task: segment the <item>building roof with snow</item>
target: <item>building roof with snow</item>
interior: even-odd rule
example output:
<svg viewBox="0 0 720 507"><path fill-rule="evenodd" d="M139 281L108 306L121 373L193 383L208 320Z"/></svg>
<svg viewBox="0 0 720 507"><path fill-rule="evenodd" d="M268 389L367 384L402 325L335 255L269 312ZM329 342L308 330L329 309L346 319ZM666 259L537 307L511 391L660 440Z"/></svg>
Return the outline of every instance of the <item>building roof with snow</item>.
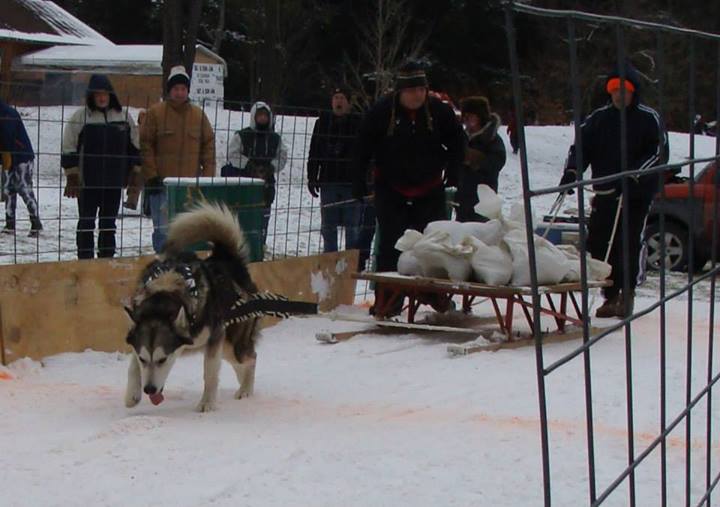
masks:
<svg viewBox="0 0 720 507"><path fill-rule="evenodd" d="M131 73L137 75L162 75L163 45L113 45L100 47L94 46L56 46L23 55L14 61L13 70L43 70L62 71L116 73ZM196 51L221 65L226 74L226 63L219 55L198 44Z"/></svg>
<svg viewBox="0 0 720 507"><path fill-rule="evenodd" d="M111 46L112 42L60 7L50 0L0 0L0 39L36 44L43 44Z"/></svg>

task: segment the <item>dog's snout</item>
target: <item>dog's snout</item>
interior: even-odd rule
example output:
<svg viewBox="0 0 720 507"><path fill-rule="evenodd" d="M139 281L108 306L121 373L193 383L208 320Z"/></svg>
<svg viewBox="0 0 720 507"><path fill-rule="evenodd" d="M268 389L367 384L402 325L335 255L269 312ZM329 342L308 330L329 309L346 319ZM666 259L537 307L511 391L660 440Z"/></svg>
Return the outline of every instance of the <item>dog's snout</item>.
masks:
<svg viewBox="0 0 720 507"><path fill-rule="evenodd" d="M157 388L153 385L149 384L145 386L144 389L145 394L150 395L156 394L157 392Z"/></svg>

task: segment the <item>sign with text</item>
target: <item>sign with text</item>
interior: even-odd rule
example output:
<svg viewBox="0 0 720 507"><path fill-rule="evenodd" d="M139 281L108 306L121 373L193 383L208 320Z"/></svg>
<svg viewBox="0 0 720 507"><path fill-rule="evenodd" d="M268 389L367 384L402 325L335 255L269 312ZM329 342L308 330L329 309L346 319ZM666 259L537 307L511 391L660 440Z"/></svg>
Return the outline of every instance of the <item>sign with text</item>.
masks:
<svg viewBox="0 0 720 507"><path fill-rule="evenodd" d="M191 84L190 97L195 104L202 105L203 100L223 100L224 96L224 70L223 65L217 64L195 63L193 66L193 72Z"/></svg>

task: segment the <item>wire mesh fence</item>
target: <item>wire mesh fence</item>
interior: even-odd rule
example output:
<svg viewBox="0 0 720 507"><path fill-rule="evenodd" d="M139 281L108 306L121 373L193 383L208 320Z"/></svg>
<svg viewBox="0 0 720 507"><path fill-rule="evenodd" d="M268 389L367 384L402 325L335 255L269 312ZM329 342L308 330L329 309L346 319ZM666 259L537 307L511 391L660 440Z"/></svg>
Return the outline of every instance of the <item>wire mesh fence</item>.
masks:
<svg viewBox="0 0 720 507"><path fill-rule="evenodd" d="M104 217L102 211L81 224L78 199L65 197L67 179L62 168L63 138L67 133L72 117L85 104L60 104L17 108L32 145L34 160L25 179L32 192L22 192L14 178L3 177L7 227L14 222L14 228L6 227L0 237L0 264L57 261L76 259L79 253L78 231L93 231L94 249L90 256L135 256L153 253L153 225L144 194L134 209L118 203L111 203L103 208L112 210ZM264 238L262 258L266 260L316 254L328 249L332 231L322 229L322 216L324 212L335 222L339 248L347 248L346 239L349 209L359 214L364 227L351 233L362 236L366 252L370 247L375 226L371 203L359 204L351 198L349 181L324 181L342 190L343 198L321 198L321 194L313 195L309 189L307 171L313 129L318 117L331 111L269 105L273 114L274 131L278 133L286 152L286 160L282 166L275 161L273 178L257 181L272 187L273 199L258 206L268 212L260 231L245 229L246 234L258 233ZM221 176L221 168L235 156L240 162L240 153L232 153L233 136L252 125L251 103L205 101L199 104L210 123L214 135L215 167L196 174L206 182L209 177L213 184L230 185L238 182ZM106 191L123 204L127 201L129 187L93 184L92 191ZM330 143L350 145L354 137L346 133L336 134L318 132L318 136ZM42 230L36 235L32 222L33 211L23 202L30 197L36 199ZM114 232L115 247L110 251L100 252L101 234ZM146 109L123 107L122 114L136 124ZM350 150L338 156L336 163L349 163ZM91 158L96 155L82 155L83 146L80 140L77 147L80 157ZM22 88L28 84L15 82L8 86ZM14 220L7 221L13 214L8 208L15 208ZM165 183L172 183L170 176Z"/></svg>
<svg viewBox="0 0 720 507"><path fill-rule="evenodd" d="M586 447L574 451L586 455L586 470L580 478L587 495L587 505L712 505L712 493L719 480L718 465L714 387L720 376L714 347L718 225L718 178L715 173L718 157L696 158L694 133L698 107L697 78L702 53L702 64L714 68L715 83L713 95L701 97L705 103L713 103L716 117L720 117L720 36L665 25L571 11L551 10L510 2L506 6L506 29L513 79L513 90L520 138L524 204L533 293L533 310L536 323L540 317L540 290L532 224L533 198L576 189L581 259L586 256L593 233L593 214L598 213L600 193L594 195L591 215L587 217L588 189L614 185L617 197L613 203L620 260L612 268L622 270L622 278L616 281L623 296L620 322L594 329L588 317L583 323L582 343L569 353L558 353L544 346L539 325L534 330L541 438L544 505L549 506L563 497L562 465L552 459L564 435L552 430L553 414L573 408L583 412ZM624 105L625 91L618 106L619 130L612 133L620 148L620 165L609 174L595 174L598 155L582 148L591 141L585 131L588 112L582 99L588 81L580 76L597 75L598 69L582 58L578 41L589 41L591 32L594 44L607 48L605 66L617 66L620 89L625 90L629 56L641 47L654 66L649 95L661 119L666 111L669 69L684 78L669 84L684 90L687 99L685 121L679 128L689 132L688 160L668 165L659 160L645 166L635 166L630 151L641 134L628 128L631 104ZM531 188L523 107L531 76L521 68L516 25L523 16L539 17L561 36L559 47L566 53L568 92L565 102L572 106L578 169L591 164L594 177L543 188ZM633 213L647 214L648 209L638 209L630 200L631 184L643 177L646 185L657 185L659 192L653 201L658 241L654 244L658 271L656 298L633 309L630 264L638 262L637 253L630 249ZM671 238L680 225L664 205L672 196L683 210L684 263L688 275L684 283L670 285ZM624 356L618 369L602 372L593 367L592 354L620 332L624 342ZM625 404L610 415L595 410L607 387L602 378L608 375L625 380ZM567 370L574 365L582 386L584 407L566 407L562 392L568 388L554 381L560 370ZM607 423L608 417L624 420L624 429L612 443L598 436L597 427ZM586 264L581 263L582 314L587 316L593 307ZM669 195L668 175L685 170L684 195ZM657 356L637 357L634 341L657 339ZM658 376L654 379L640 378L634 368L637 362L651 363ZM685 358L670 357L667 350L672 340L685 340ZM684 361L685 378L669 378L668 362ZM685 297L687 301L682 326L668 313ZM669 60L668 53L679 45L688 48L685 60ZM609 456L606 448L617 445L624 440L625 457ZM642 319L651 314L657 315L658 327L649 330ZM699 284L710 281L707 294L697 298L694 292ZM696 342L700 332L707 336L702 349ZM710 268L701 274L696 272L709 260ZM671 452L673 448L681 447L681 456ZM720 146L716 141L715 154L720 153ZM695 316L702 315L702 327Z"/></svg>

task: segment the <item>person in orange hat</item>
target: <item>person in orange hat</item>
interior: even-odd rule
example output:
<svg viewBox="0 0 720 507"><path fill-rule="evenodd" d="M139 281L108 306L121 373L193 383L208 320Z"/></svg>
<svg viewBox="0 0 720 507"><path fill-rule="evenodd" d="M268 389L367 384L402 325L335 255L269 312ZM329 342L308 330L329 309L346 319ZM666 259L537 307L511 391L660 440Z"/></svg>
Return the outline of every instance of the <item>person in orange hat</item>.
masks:
<svg viewBox="0 0 720 507"><path fill-rule="evenodd" d="M640 76L632 66L627 66L624 81L616 71L610 74L605 83L605 89L610 99L608 104L592 112L581 126L582 153L577 141L571 146L560 185L574 183L589 165L592 169L592 179L619 174L622 170L621 137L621 115L624 108L626 116L627 171L646 170L667 162L669 151L668 137L659 114L640 100ZM603 289L605 300L596 313L596 317L626 317L626 305L632 313L635 287L644 277L645 257L642 246L642 238L645 221L652 200L657 191L657 174L651 174L627 177L628 200L623 200L622 178L592 185L596 196L592 199L592 211L589 219L587 245L588 250L594 258L604 260L607 255L612 268L611 277L613 285ZM628 208L621 211L628 214L629 292L623 295L624 273L622 217L616 218L620 206L625 206L624 202L628 203Z"/></svg>

